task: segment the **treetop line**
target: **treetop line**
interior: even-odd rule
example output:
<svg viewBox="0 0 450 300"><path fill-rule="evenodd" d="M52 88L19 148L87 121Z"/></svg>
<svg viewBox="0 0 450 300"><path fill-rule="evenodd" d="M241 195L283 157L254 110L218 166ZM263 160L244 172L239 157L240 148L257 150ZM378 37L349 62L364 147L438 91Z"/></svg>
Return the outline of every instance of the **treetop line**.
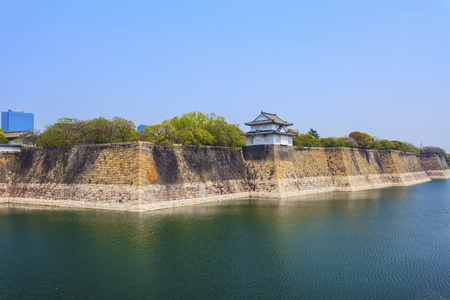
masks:
<svg viewBox="0 0 450 300"><path fill-rule="evenodd" d="M115 117L109 120L102 117L86 120L80 120L72 118L61 118L55 123L47 126L43 132L35 131L29 133L20 138L20 143L41 147L69 146L83 144L94 144L128 142L140 140L153 142L163 145L181 144L186 145L206 145L236 148L244 146L251 136L255 142L255 137L264 139L264 143L272 137L272 142L277 143L276 137L280 137L278 143L302 147L343 147L382 150L395 150L427 155L432 154L437 154L446 158L450 164L450 155L440 148L431 146L419 148L410 143L393 140L375 138L366 133L355 131L344 137L331 137L321 138L318 132L312 128L306 133L301 133L297 130L288 128L292 123L285 122L274 114L261 112L260 116L253 121L245 124L250 126L251 130L244 134L237 124L229 124L224 117L213 114L206 114L194 111L164 121L160 124L146 126L141 135L133 122L119 117ZM0 129L0 144L5 144L9 142Z"/></svg>

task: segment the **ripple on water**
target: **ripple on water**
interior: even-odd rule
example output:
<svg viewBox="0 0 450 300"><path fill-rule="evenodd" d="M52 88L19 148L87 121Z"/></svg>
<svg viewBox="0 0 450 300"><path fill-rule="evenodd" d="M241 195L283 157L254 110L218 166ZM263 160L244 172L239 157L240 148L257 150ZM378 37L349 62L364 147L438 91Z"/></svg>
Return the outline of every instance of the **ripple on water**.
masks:
<svg viewBox="0 0 450 300"><path fill-rule="evenodd" d="M283 200L237 200L142 214L94 211L40 210L0 207L0 298L66 298L68 294L74 298L259 298L263 299L286 298L386 298L393 299L426 298L437 299L450 297L450 210L449 181L439 181L410 187L348 193L333 193Z"/></svg>

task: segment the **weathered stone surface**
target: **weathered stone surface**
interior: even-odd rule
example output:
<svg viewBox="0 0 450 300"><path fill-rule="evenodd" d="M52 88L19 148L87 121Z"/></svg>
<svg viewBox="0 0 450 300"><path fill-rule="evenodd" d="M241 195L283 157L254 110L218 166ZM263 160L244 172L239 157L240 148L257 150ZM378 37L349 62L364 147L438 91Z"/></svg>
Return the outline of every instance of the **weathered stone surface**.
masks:
<svg viewBox="0 0 450 300"><path fill-rule="evenodd" d="M436 155L429 155L427 156L421 156L420 159L421 164L424 169L429 177L432 179L445 179L450 178L450 171L446 162L444 158Z"/></svg>
<svg viewBox="0 0 450 300"><path fill-rule="evenodd" d="M445 162L437 156L422 157L412 154L395 151L378 151L342 148L308 148L273 146L251 146L236 150L218 147L173 146L165 147L145 142L51 148L25 149L19 153L0 153L0 203L44 205L65 207L136 211L143 211L230 199L253 197L263 197L280 198L338 190L347 191L414 184L440 178L450 178L450 172Z"/></svg>
<svg viewBox="0 0 450 300"><path fill-rule="evenodd" d="M425 168L417 155L395 151L380 151L345 148L309 148L276 146L262 146L244 147L243 152L247 167L247 173L252 197L273 197L280 198L331 191L351 191L392 186L405 186L430 181L429 170L432 166L440 172L445 173L449 171L447 165L433 161ZM439 178L450 178L443 176Z"/></svg>
<svg viewBox="0 0 450 300"><path fill-rule="evenodd" d="M134 211L140 211L230 199L249 197L245 168L241 150L234 150L218 147L183 147L179 145L164 147L144 142L132 143L49 148L26 149L20 153L3 153L0 157L0 198L3 203L34 204L82 208L93 208Z"/></svg>

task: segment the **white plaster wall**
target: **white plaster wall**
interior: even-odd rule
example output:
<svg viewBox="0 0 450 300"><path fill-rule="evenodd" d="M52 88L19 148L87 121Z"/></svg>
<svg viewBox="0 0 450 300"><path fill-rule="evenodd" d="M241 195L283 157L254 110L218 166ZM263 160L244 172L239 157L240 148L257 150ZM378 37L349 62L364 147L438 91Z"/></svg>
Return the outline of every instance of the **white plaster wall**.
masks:
<svg viewBox="0 0 450 300"><path fill-rule="evenodd" d="M281 135L281 144L285 145L289 145L289 136Z"/></svg>
<svg viewBox="0 0 450 300"><path fill-rule="evenodd" d="M292 145L292 137L288 136L281 135L275 134L270 134L272 135L264 136L256 136L252 137L250 136L246 136L246 144L247 146L256 145L271 144L275 144Z"/></svg>
<svg viewBox="0 0 450 300"><path fill-rule="evenodd" d="M273 139L274 139L273 143L275 144L279 144L281 143L280 136L280 135L275 134L274 136L273 134Z"/></svg>
<svg viewBox="0 0 450 300"><path fill-rule="evenodd" d="M265 137L265 144L273 144L273 135L269 135Z"/></svg>
<svg viewBox="0 0 450 300"><path fill-rule="evenodd" d="M279 127L279 125L273 124L266 124L264 125L255 125L251 126L251 131L262 130L277 130Z"/></svg>
<svg viewBox="0 0 450 300"><path fill-rule="evenodd" d="M264 137L260 136L255 136L253 139L253 145L260 145L265 144L264 139Z"/></svg>

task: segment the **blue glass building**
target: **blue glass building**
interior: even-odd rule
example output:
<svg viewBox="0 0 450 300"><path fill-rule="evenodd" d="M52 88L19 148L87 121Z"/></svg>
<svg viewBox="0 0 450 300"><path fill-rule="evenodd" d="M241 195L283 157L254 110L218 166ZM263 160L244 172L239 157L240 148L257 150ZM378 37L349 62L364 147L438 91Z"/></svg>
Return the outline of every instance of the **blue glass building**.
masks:
<svg viewBox="0 0 450 300"><path fill-rule="evenodd" d="M149 125L139 125L137 128L137 130L141 133L139 134L143 135L143 131L145 128L151 126Z"/></svg>
<svg viewBox="0 0 450 300"><path fill-rule="evenodd" d="M9 110L6 112L2 112L1 125L1 129L5 131L21 131L34 130L34 114L32 113L17 112Z"/></svg>

